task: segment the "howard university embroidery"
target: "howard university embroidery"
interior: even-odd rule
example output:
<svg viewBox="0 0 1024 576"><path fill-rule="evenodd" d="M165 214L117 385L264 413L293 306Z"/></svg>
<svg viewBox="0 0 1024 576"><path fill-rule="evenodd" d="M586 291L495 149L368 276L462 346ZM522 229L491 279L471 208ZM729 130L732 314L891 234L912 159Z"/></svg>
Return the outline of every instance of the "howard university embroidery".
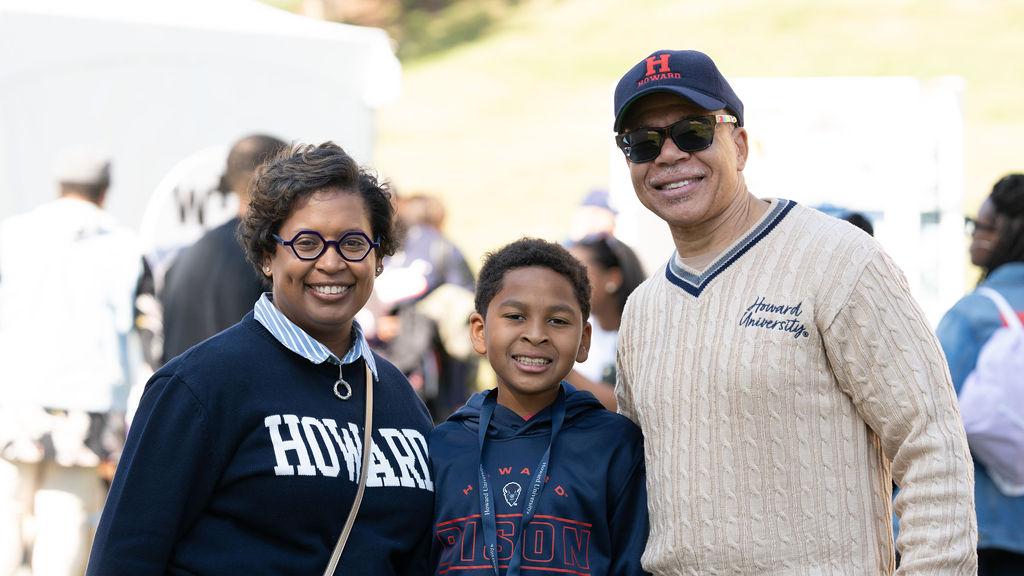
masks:
<svg viewBox="0 0 1024 576"><path fill-rule="evenodd" d="M792 334L793 338L809 338L809 333L800 318L802 314L802 301L792 305L771 303L766 301L765 297L760 296L744 311L739 322L739 326L781 331Z"/></svg>

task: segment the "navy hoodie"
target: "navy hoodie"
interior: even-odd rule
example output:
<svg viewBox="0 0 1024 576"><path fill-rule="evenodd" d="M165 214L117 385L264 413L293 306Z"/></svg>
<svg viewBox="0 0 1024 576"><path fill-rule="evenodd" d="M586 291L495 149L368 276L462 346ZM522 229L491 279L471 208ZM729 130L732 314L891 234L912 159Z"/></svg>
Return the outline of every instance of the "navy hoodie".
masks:
<svg viewBox="0 0 1024 576"><path fill-rule="evenodd" d="M504 575L511 554L522 554L522 574L595 576L644 574L639 563L647 540L648 526L642 434L637 426L625 417L605 410L593 395L564 383L566 416L550 456L548 479L541 493L537 509L516 550L511 549L519 528L519 520L535 469L550 441L551 406L525 421L514 412L498 404L488 428L484 465L495 498L499 565ZM492 563L485 557L478 488L479 426L481 408L487 393L478 393L430 434L428 441L436 486L432 554L435 575L493 575Z"/></svg>
<svg viewBox="0 0 1024 576"><path fill-rule="evenodd" d="M338 366L327 363L316 365L285 348L249 313L240 323L194 347L156 372L147 384L100 521L88 569L88 576L322 575L354 499L361 464L365 402L364 361L344 365L344 377L353 387L353 398L343 402L332 394ZM379 379L374 385L374 418L368 483L362 504L336 573L348 575L407 576L428 573L432 483L424 444L431 425L426 409L401 372L375 354Z"/></svg>

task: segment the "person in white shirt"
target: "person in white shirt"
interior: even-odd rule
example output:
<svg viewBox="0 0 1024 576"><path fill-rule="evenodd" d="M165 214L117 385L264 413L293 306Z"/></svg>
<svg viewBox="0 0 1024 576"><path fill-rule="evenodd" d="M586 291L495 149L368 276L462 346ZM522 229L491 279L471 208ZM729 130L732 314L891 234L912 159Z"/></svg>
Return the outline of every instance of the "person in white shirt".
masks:
<svg viewBox="0 0 1024 576"><path fill-rule="evenodd" d="M81 574L84 570L94 525L106 493L105 477L110 475L123 441L123 417L130 378L127 339L133 320L133 299L142 261L136 237L102 209L110 183L110 161L89 151L77 150L65 153L58 163L59 198L0 223L0 390L5 401L0 406L0 575L16 570L28 546L34 576Z"/></svg>

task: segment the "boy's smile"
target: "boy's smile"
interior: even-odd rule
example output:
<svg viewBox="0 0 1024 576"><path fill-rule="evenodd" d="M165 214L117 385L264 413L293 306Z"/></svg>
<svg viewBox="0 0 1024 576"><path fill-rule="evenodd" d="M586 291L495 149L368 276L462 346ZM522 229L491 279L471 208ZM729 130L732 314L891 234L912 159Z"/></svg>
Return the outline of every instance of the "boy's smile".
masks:
<svg viewBox="0 0 1024 576"><path fill-rule="evenodd" d="M471 332L474 350L486 356L497 377L499 403L526 418L546 407L555 399L561 380L569 373L575 362L586 360L589 347L591 328L584 318L571 283L559 273L542 266L509 269L503 276L501 289L488 304L486 318L475 312L471 317Z"/></svg>

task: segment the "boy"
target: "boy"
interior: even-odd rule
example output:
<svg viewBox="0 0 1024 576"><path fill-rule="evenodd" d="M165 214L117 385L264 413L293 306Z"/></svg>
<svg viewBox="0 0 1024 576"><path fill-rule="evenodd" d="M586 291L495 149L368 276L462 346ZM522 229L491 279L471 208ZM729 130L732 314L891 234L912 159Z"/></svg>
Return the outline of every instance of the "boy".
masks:
<svg viewBox="0 0 1024 576"><path fill-rule="evenodd" d="M433 553L435 574L515 576L519 574L626 575L643 574L640 564L648 529L642 437L638 427L624 417L608 411L588 392L577 391L563 380L576 362L586 360L592 328L588 325L590 288L584 266L559 245L536 239L522 239L489 255L480 271L475 300L476 311L470 316L472 345L478 354L485 355L497 376L498 389L477 394L431 433L428 441L436 481Z"/></svg>

